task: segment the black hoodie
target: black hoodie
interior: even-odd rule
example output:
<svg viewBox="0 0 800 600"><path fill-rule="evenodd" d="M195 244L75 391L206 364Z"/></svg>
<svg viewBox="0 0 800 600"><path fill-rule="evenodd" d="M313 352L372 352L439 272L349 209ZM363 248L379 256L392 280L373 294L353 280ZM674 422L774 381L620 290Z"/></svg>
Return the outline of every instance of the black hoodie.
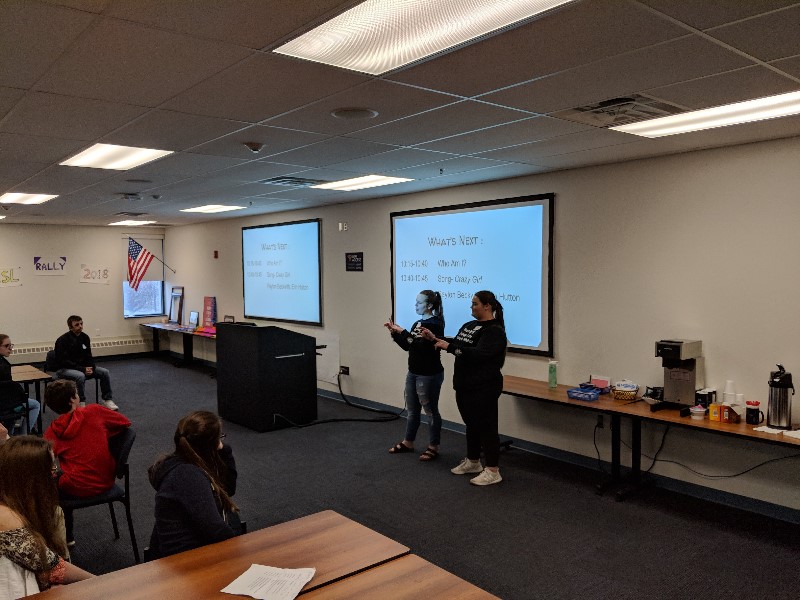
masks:
<svg viewBox="0 0 800 600"><path fill-rule="evenodd" d="M224 520L221 506L208 478L202 469L173 454L156 462L148 471L150 482L156 491L155 508L155 523L149 546L155 557L167 556L233 537L235 533ZM226 482L222 482L227 493L231 496L235 493L237 473L231 447L226 444L219 452L227 468Z"/></svg>

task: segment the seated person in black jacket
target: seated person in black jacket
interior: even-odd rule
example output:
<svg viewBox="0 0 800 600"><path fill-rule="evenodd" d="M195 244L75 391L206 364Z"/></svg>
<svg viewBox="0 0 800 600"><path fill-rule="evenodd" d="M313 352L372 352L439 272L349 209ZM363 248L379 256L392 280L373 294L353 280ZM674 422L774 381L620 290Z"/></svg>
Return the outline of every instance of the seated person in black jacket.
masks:
<svg viewBox="0 0 800 600"><path fill-rule="evenodd" d="M55 343L54 351L58 378L70 379L76 382L80 403L85 403L85 379L90 378L95 378L99 380L102 398L106 407L118 411L118 406L113 400L113 395L110 382L110 373L107 369L96 366L91 349L91 342L89 336L83 332L83 321L81 317L76 315L70 315L67 320L69 331L58 338Z"/></svg>
<svg viewBox="0 0 800 600"><path fill-rule="evenodd" d="M27 412L28 424L32 432L35 428L40 409L40 403L33 399L28 398L21 386L12 380L11 365L6 358L12 354L14 345L7 334L0 333L0 411L5 415L13 414L15 415L4 420L3 425L14 433L26 433L21 423ZM19 427L15 426L20 423Z"/></svg>
<svg viewBox="0 0 800 600"><path fill-rule="evenodd" d="M237 534L229 523L238 522L238 509L230 497L235 494L237 474L235 462L230 446L224 445L220 418L210 411L195 411L181 419L174 434L175 452L156 461L148 471L151 484L156 489L155 508L155 523L150 542L150 550L155 559L230 538Z"/></svg>

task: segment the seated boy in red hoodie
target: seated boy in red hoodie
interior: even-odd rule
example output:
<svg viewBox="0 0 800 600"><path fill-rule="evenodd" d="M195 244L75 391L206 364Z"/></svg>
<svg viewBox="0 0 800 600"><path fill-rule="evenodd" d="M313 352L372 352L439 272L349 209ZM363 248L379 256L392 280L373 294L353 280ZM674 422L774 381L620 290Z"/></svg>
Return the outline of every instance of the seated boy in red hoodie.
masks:
<svg viewBox="0 0 800 600"><path fill-rule="evenodd" d="M58 460L62 471L58 484L60 497L92 497L107 491L114 485L116 464L110 452L108 440L129 427L131 423L125 416L99 404L91 404L79 408L80 401L75 383L71 380L61 379L48 385L45 392L45 403L59 415L44 433L45 438L52 442L55 456ZM68 546L74 545L71 511L65 511Z"/></svg>

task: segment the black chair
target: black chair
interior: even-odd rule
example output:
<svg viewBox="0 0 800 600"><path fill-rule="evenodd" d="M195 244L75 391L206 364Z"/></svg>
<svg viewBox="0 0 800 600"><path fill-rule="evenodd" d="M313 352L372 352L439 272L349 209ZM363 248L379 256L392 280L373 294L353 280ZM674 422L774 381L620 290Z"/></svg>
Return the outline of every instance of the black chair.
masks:
<svg viewBox="0 0 800 600"><path fill-rule="evenodd" d="M55 354L55 349L47 351L46 359L42 370L52 374L54 380L59 378L56 373L59 370L56 365ZM92 377L86 377L87 381L92 378L95 382L95 393L96 403L100 403L100 390L99 379ZM42 409L44 412L44 405Z"/></svg>
<svg viewBox="0 0 800 600"><path fill-rule="evenodd" d="M26 433L30 434L31 430L31 426L29 415L28 398L20 385L12 381L2 381L0 384L0 421L9 432L11 432L17 419L24 417L27 429Z"/></svg>
<svg viewBox="0 0 800 600"><path fill-rule="evenodd" d="M122 503L125 507L129 531L136 563L140 563L140 556L132 522L129 487L129 472L128 457L136 436L134 428L129 428L109 440L109 449L116 462L116 478L124 481L124 488L115 483L111 489L99 495L87 498L78 498L62 499L60 503L64 511L68 537L72 534L72 511L84 508L108 504L111 516L115 538L119 540L120 536L113 503L118 502Z"/></svg>

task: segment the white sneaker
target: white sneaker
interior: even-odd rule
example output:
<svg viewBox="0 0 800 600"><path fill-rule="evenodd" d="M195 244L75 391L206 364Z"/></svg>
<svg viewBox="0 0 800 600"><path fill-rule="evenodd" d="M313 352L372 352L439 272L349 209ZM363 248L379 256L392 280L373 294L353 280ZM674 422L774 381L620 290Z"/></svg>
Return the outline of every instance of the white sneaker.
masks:
<svg viewBox="0 0 800 600"><path fill-rule="evenodd" d="M118 411L119 409L118 405L112 400L108 399L110 400L104 400L103 402L106 407L114 411Z"/></svg>
<svg viewBox="0 0 800 600"><path fill-rule="evenodd" d="M457 466L451 469L451 473L458 475L473 473L479 473L482 471L482 467L480 461L472 461L468 458L464 458L461 463Z"/></svg>
<svg viewBox="0 0 800 600"><path fill-rule="evenodd" d="M499 471L495 471L485 468L479 475L471 479L470 483L475 485L484 486L495 484L501 482L502 478Z"/></svg>

